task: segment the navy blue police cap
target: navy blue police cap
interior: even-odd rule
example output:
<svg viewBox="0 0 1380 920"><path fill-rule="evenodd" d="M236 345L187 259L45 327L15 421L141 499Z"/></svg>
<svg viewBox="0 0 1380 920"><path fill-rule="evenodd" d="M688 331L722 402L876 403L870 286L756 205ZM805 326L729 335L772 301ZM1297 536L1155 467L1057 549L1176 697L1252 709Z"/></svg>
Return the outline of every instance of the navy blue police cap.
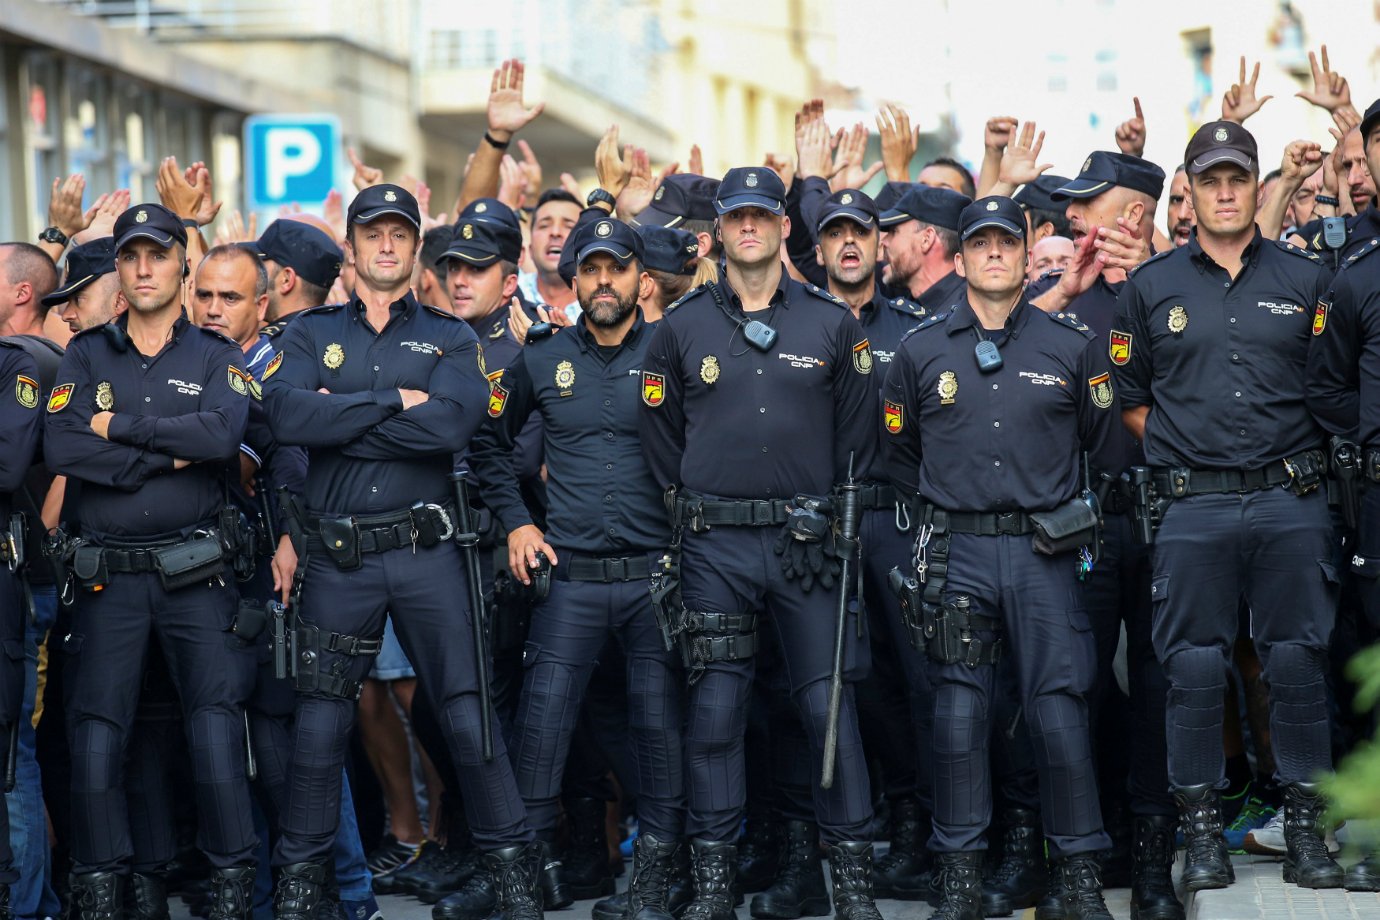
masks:
<svg viewBox="0 0 1380 920"><path fill-rule="evenodd" d="M186 229L179 217L161 204L147 203L130 206L117 219L113 228L114 249L117 253L134 238L146 238L165 248L170 248L176 243L185 247L187 243Z"/></svg>
<svg viewBox="0 0 1380 920"><path fill-rule="evenodd" d="M1141 192L1157 200L1163 191L1165 173L1159 166L1142 158L1118 152L1096 151L1086 159L1078 175L1053 191L1050 197L1055 201L1092 198L1118 186Z"/></svg>
<svg viewBox="0 0 1380 920"><path fill-rule="evenodd" d="M339 275L344 255L339 246L324 231L304 221L281 218L268 225L258 239L242 246L260 257L290 267L303 279L317 286L329 288Z"/></svg>
<svg viewBox="0 0 1380 920"><path fill-rule="evenodd" d="M636 226L650 226L675 227L686 220L714 221L716 213L714 202L721 184L719 180L693 174L674 174L669 176L657 187L650 205L628 222Z"/></svg>
<svg viewBox="0 0 1380 920"><path fill-rule="evenodd" d="M114 237L108 236L92 240L74 247L68 251L65 262L66 273L63 283L56 289L41 299L42 306L49 307L66 302L102 275L116 271Z"/></svg>
<svg viewBox="0 0 1380 920"><path fill-rule="evenodd" d="M838 218L846 218L863 227L874 228L878 226L880 216L876 205L872 198L858 189L846 188L833 193L821 206L816 219L816 233L822 231L827 224Z"/></svg>
<svg viewBox="0 0 1380 920"><path fill-rule="evenodd" d="M888 229L910 220L916 220L955 231L959 230L961 213L973 200L954 190L920 185L914 185L904 193L893 208L883 212L878 222L883 229Z"/></svg>
<svg viewBox="0 0 1380 920"><path fill-rule="evenodd" d="M381 184L368 187L358 193L351 203L348 212L348 221L353 224L368 223L382 216L391 214L403 217L420 231L421 226L419 205L413 194L402 187L392 184Z"/></svg>
<svg viewBox="0 0 1380 920"><path fill-rule="evenodd" d="M635 229L642 242L644 268L676 275L691 275L695 273L699 247L697 235L683 229L655 226L640 226Z"/></svg>
<svg viewBox="0 0 1380 920"><path fill-rule="evenodd" d="M786 188L780 177L768 166L738 167L729 170L721 181L714 204L717 214L722 215L743 207L758 207L777 215L785 215Z"/></svg>
<svg viewBox="0 0 1380 920"><path fill-rule="evenodd" d="M1026 231L1026 223L1024 213L1014 200L1005 196L989 196L980 199L967 206L962 212L960 219L960 235L962 240L966 240L979 231L988 227L997 227L1019 239L1024 239Z"/></svg>
<svg viewBox="0 0 1380 920"><path fill-rule="evenodd" d="M437 259L438 265L452 258L461 260L475 266L486 266L499 260L516 263L521 257L522 241L520 231L501 220L482 221L465 219L456 226L454 234L445 251Z"/></svg>

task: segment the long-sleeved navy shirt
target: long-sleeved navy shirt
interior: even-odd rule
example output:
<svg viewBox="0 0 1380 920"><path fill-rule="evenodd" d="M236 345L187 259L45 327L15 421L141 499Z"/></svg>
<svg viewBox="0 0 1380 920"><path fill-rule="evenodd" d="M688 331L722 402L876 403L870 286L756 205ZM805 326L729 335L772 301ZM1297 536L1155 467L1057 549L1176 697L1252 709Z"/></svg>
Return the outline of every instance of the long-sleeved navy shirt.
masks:
<svg viewBox="0 0 1380 920"><path fill-rule="evenodd" d="M642 364L655 327L638 318L620 345L611 348L598 345L582 321L543 340L527 345L492 387L489 404L490 423L475 437L470 459L480 479L486 503L498 516L506 531L534 522L512 474L514 446L534 415L540 417L548 476L547 541L555 547L604 556L666 547L670 537L661 491L641 453Z"/></svg>
<svg viewBox="0 0 1380 920"><path fill-rule="evenodd" d="M1322 427L1332 434L1355 437L1360 444L1373 449L1380 448L1380 259L1374 255L1380 248L1380 240L1374 240L1347 257L1333 281L1329 302L1321 301L1315 306L1307 367L1307 406Z"/></svg>
<svg viewBox="0 0 1380 920"><path fill-rule="evenodd" d="M7 387L8 392L0 393L0 440L6 445L0 453L0 509L7 518L0 521L0 529L7 528L11 494L21 487L38 451L42 433L42 416L39 404L41 387L37 363L21 346L0 339L0 385Z"/></svg>
<svg viewBox="0 0 1380 920"><path fill-rule="evenodd" d="M718 284L724 310L717 305L708 286L697 288L668 310L655 331L643 367L643 393L660 387L660 396L642 399L643 451L659 486L680 485L700 494L739 499L781 499L800 494L823 494L846 478L851 455L856 475L871 469L876 448L874 359L865 333L846 305L822 290L790 280L783 271L769 309L743 314L739 297L725 279ZM766 353L748 344L739 325L744 318L765 322L779 333L776 342Z"/></svg>
<svg viewBox="0 0 1380 920"><path fill-rule="evenodd" d="M235 458L246 429L250 386L241 348L218 333L196 327L181 316L172 327L170 339L155 356L140 354L127 333L127 316L112 323L78 333L69 343L47 406L45 448L49 469L84 482L76 515L84 536L155 539L181 535L212 522L224 502L228 461ZM113 411L106 440L90 428L91 417L100 411ZM174 459L192 461L190 466L174 471Z"/></svg>
<svg viewBox="0 0 1380 920"><path fill-rule="evenodd" d="M409 292L391 305L389 321L382 330L374 330L357 295L350 302L303 311L276 340L280 350L264 373L264 399L272 432L280 442L308 448L310 473L305 487L305 504L311 511L333 514L374 514L405 509L417 501L442 502L451 496L447 475L454 467L454 454L465 447L482 420L487 399L486 373L480 344L468 324L448 312L419 304ZM400 388L427 391L429 400L403 412Z"/></svg>

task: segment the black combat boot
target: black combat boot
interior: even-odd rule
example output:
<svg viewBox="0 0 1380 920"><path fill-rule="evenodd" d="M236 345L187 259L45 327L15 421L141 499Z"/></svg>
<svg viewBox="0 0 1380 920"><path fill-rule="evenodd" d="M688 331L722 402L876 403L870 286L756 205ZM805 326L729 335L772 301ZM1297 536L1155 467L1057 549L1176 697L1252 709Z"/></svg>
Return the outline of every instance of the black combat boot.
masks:
<svg viewBox="0 0 1380 920"><path fill-rule="evenodd" d="M614 875L610 865L608 842L605 822L607 807L603 800L591 798L567 799L565 806L569 832L569 844L562 858L561 878L567 895L575 900L605 897L614 893L615 887Z"/></svg>
<svg viewBox="0 0 1380 920"><path fill-rule="evenodd" d="M524 845L507 847L484 853L484 861L492 880L496 898L496 908L488 920L542 920L541 888L538 879L544 859L542 844L534 842Z"/></svg>
<svg viewBox="0 0 1380 920"><path fill-rule="evenodd" d="M693 838L690 842L691 854L691 871L694 889L694 897L681 916L681 920L735 920L733 885L738 858L737 847L732 843Z"/></svg>
<svg viewBox="0 0 1380 920"><path fill-rule="evenodd" d="M305 862L292 864L282 867L273 898L273 913L275 920L316 920L318 907L322 899L326 876L326 869L324 864Z"/></svg>
<svg viewBox="0 0 1380 920"><path fill-rule="evenodd" d="M70 894L72 903L72 920L121 920L122 916L126 878L109 871L80 874L71 876Z"/></svg>
<svg viewBox="0 0 1380 920"><path fill-rule="evenodd" d="M487 868L482 865L458 890L442 897L432 908L432 920L484 920L494 912L497 904L497 899L491 877Z"/></svg>
<svg viewBox="0 0 1380 920"><path fill-rule="evenodd" d="M1226 888L1236 880L1223 835L1220 795L1211 784L1198 784L1192 786L1176 788L1173 793L1181 815L1185 847L1185 859L1182 879L1186 890L1191 891Z"/></svg>
<svg viewBox="0 0 1380 920"><path fill-rule="evenodd" d="M170 915L169 911L167 885L162 874L134 872L129 878L125 893L126 916L131 920L169 920Z"/></svg>
<svg viewBox="0 0 1380 920"><path fill-rule="evenodd" d="M566 888L564 882L564 869L562 861L554 855L554 846L550 841L538 840L537 845L540 855L537 877L542 897L542 904L545 909L556 910L563 909L571 905L574 900Z"/></svg>
<svg viewBox="0 0 1380 920"><path fill-rule="evenodd" d="M1034 911L1034 920L1065 920L1064 890L1062 877L1056 866L1051 865L1049 869L1048 884L1045 896L1036 903Z"/></svg>
<svg viewBox="0 0 1380 920"><path fill-rule="evenodd" d="M830 846L829 851L830 872L832 883L832 897L835 915L840 920L883 920L876 906L872 880L873 870L873 847L870 841L844 841Z"/></svg>
<svg viewBox="0 0 1380 920"><path fill-rule="evenodd" d="M784 830L782 823L774 819L748 817L745 830L739 844L735 880L735 891L740 895L764 891L771 885L778 874L783 854Z"/></svg>
<svg viewBox="0 0 1380 920"><path fill-rule="evenodd" d="M11 889L9 884L0 883L0 920L14 920L14 915L11 905Z"/></svg>
<svg viewBox="0 0 1380 920"><path fill-rule="evenodd" d="M875 897L908 901L918 901L926 898L929 875L929 858L925 848L928 822L923 817L918 799L914 796L908 795L891 799L890 844L886 853L876 859L873 866L873 884Z"/></svg>
<svg viewBox="0 0 1380 920"><path fill-rule="evenodd" d="M693 888L690 871L690 853L688 845L680 844L674 848L671 863L666 910L674 917L678 917L693 898ZM596 902L591 909L591 920L622 920L627 909L629 897L628 891L624 890L608 898ZM634 867L634 881L636 878L636 861Z"/></svg>
<svg viewBox="0 0 1380 920"><path fill-rule="evenodd" d="M1002 858L994 873L983 883L981 899L983 915L987 917L1003 917L1037 904L1047 889L1048 872L1044 855L1044 842L1039 814L1032 810L1012 807L1004 812L1005 833Z"/></svg>
<svg viewBox="0 0 1380 920"><path fill-rule="evenodd" d="M1373 892L1380 891L1380 853L1373 852L1364 859L1347 870L1344 881L1344 886L1348 891L1367 892Z"/></svg>
<svg viewBox="0 0 1380 920"><path fill-rule="evenodd" d="M256 866L252 864L215 870L211 877L212 888L211 905L208 920L252 920L253 916Z"/></svg>
<svg viewBox="0 0 1380 920"><path fill-rule="evenodd" d="M776 878L768 889L753 897L750 904L751 917L775 920L794 920L803 916L827 916L830 911L829 893L826 887L819 845L819 827L813 822L790 821L785 824L785 842L782 860Z"/></svg>
<svg viewBox="0 0 1380 920"><path fill-rule="evenodd" d="M663 841L649 833L641 833L634 842L634 860L632 876L628 888L626 915L629 920L672 920L670 904L670 890L675 871L675 857L679 847L678 841L672 840Z"/></svg>
<svg viewBox="0 0 1380 920"><path fill-rule="evenodd" d="M981 897L982 869L984 853L980 851L944 852L935 854L933 872L938 876L942 894L941 902L932 915L930 920L982 920Z"/></svg>
<svg viewBox="0 0 1380 920"><path fill-rule="evenodd" d="M1131 920L1185 920L1185 909L1176 896L1172 879L1172 870L1175 854L1175 840L1176 820L1166 816L1142 816L1135 818L1131 896Z"/></svg>
<svg viewBox="0 0 1380 920"><path fill-rule="evenodd" d="M1091 853L1083 853L1061 858L1056 865L1061 881L1065 920L1114 920L1103 899L1103 890L1097 856Z"/></svg>
<svg viewBox="0 0 1380 920"><path fill-rule="evenodd" d="M1283 880L1305 888L1322 889L1343 887L1344 871L1330 855L1324 840L1324 830L1320 822L1324 806L1319 785L1311 783L1296 783L1285 786L1285 805L1284 832L1287 854L1283 867Z"/></svg>

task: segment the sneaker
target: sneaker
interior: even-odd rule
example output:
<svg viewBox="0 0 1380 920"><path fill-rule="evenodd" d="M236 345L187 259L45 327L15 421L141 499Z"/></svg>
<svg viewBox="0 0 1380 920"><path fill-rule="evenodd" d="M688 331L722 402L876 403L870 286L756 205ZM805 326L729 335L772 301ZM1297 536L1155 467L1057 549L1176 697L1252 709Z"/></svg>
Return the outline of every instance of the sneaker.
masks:
<svg viewBox="0 0 1380 920"><path fill-rule="evenodd" d="M373 887L376 894L388 893L393 889L389 876L416 859L421 850L421 844L405 844L391 834L387 834L377 848L367 857L366 864L373 877L374 883Z"/></svg>
<svg viewBox="0 0 1380 920"><path fill-rule="evenodd" d="M340 912L344 920L384 920L376 898L371 894L364 900L357 901L343 900L339 902Z"/></svg>
<svg viewBox="0 0 1380 920"><path fill-rule="evenodd" d="M1284 810L1280 809L1273 814L1264 826L1247 832L1243 842L1243 850L1248 853L1271 856L1283 856L1288 854L1284 838Z"/></svg>
<svg viewBox="0 0 1380 920"><path fill-rule="evenodd" d="M1223 831L1229 850L1234 853L1242 853L1246 836L1250 832L1264 827L1276 813L1276 809L1255 796L1250 796L1241 809L1236 818Z"/></svg>

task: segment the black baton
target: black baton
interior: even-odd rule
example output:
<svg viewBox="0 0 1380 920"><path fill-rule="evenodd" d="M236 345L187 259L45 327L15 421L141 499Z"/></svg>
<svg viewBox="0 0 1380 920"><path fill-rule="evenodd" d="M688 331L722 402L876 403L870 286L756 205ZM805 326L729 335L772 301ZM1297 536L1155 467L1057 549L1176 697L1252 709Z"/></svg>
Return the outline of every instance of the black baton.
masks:
<svg viewBox="0 0 1380 920"><path fill-rule="evenodd" d="M476 531L473 512L469 503L469 472L461 471L449 473L457 507L457 531L454 538L462 551L471 610L477 682L481 714L482 753L485 763L493 760L493 741L488 653L484 622L484 610L478 542L479 536Z"/></svg>
<svg viewBox="0 0 1380 920"><path fill-rule="evenodd" d="M857 549L860 509L859 487L854 479L852 454L850 456L848 479L839 489L839 515L840 531L837 543L841 558L841 569L839 579L839 594L835 626L832 669L830 677L828 705L822 769L821 788L831 789L834 777L843 681L843 664L851 583L851 568Z"/></svg>

